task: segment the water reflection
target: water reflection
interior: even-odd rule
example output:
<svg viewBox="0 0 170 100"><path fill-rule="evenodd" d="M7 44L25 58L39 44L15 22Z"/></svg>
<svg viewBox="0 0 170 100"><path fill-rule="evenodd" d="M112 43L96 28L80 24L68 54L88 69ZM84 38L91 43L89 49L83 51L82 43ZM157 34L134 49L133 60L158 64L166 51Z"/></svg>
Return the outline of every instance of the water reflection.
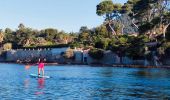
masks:
<svg viewBox="0 0 170 100"><path fill-rule="evenodd" d="M45 84L45 79L43 78L38 78L37 81L38 85L37 89L39 90L35 92L35 95L43 95L44 93L43 89Z"/></svg>
<svg viewBox="0 0 170 100"><path fill-rule="evenodd" d="M98 74L103 77L114 77L112 76L116 73L113 74L113 71L109 68L105 68L101 70L99 70Z"/></svg>
<svg viewBox="0 0 170 100"><path fill-rule="evenodd" d="M44 78L38 78L38 87L39 89L43 89L44 87L44 82L45 82Z"/></svg>
<svg viewBox="0 0 170 100"><path fill-rule="evenodd" d="M134 77L138 78L142 78L155 79L153 78L158 79L167 77L167 79L170 75L170 74L169 70L155 69L138 69L137 71L133 71L133 72L129 74L132 75Z"/></svg>

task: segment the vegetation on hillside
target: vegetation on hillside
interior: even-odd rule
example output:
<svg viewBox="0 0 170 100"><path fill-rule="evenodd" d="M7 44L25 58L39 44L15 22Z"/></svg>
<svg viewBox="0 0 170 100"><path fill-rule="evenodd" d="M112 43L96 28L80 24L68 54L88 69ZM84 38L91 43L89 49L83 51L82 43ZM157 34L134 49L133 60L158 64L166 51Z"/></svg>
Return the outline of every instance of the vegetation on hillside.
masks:
<svg viewBox="0 0 170 100"><path fill-rule="evenodd" d="M26 27L22 24L19 24L18 29L14 31L9 28L7 28L3 31L1 31L0 38L1 36L0 41L2 44L7 43L13 43L11 44L15 47L32 47L43 46L58 45L63 44L67 44L73 41L76 35L75 35L72 33L67 33L63 31L58 31L57 29L49 28L41 30L37 30L30 28ZM2 39L3 37L3 41Z"/></svg>
<svg viewBox="0 0 170 100"><path fill-rule="evenodd" d="M121 57L126 56L135 59L146 58L152 55L153 50L160 57L165 57L170 48L170 18L170 13L169 6L170 0L129 0L124 4L119 4L115 3L111 0L102 0L96 7L96 14L104 18L103 24L102 24L91 29L85 26L82 26L79 31L80 32L74 33L67 33L63 31L59 31L56 29L50 28L41 30L37 30L30 28L26 27L22 24L19 25L17 30L12 30L8 28L0 32L0 41L1 45L8 43L12 43L12 47L30 47L47 46L51 46L64 44L68 45L72 48L77 47L81 47L86 48L93 47L89 54L93 57L98 59L99 57L92 55L97 54L98 56L102 56L102 50L110 50L117 54Z"/></svg>

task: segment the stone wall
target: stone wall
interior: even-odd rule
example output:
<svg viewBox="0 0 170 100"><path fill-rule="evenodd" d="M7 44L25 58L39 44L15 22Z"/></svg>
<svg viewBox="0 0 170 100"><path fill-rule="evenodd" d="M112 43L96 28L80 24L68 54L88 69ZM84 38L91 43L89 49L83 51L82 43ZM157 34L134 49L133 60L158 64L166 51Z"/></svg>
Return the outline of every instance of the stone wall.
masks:
<svg viewBox="0 0 170 100"><path fill-rule="evenodd" d="M82 58L84 60L80 60L83 62L81 63L87 64L85 63L90 64L95 64L96 63L110 65L118 64L131 65L145 65L145 60L135 60L131 59L128 57L121 57L121 58L116 54L111 51L107 50L109 51L105 51L104 53L104 57L102 59L98 60L96 60L92 58L88 55L88 52L81 52L83 53L82 57L76 58L78 59ZM86 57L87 61L86 63L84 59L85 59Z"/></svg>
<svg viewBox="0 0 170 100"><path fill-rule="evenodd" d="M34 62L38 61L39 58L46 58L47 62L68 63L67 62L67 60L63 58L61 54L67 50L67 48L57 48L53 49L49 49L33 50L25 50L21 49L17 50L13 50L7 51L6 56L6 61L13 62L19 61L22 62ZM96 63L110 65L118 64L131 65L150 65L150 63L148 61L144 60L134 60L127 57L121 57L121 58L116 54L110 51L105 51L104 53L104 57L102 59L98 60L96 60L92 58L88 55L88 50L84 51L79 51L75 50L74 53L75 58L72 62L72 63L81 64L94 64Z"/></svg>
<svg viewBox="0 0 170 100"><path fill-rule="evenodd" d="M75 63L83 63L83 53L80 51L74 51L75 61Z"/></svg>
<svg viewBox="0 0 170 100"><path fill-rule="evenodd" d="M120 57L117 57L119 56L115 54L110 51L105 51L104 53L104 57L102 59L98 60L96 60L92 58L88 55L88 52L84 52L86 53L82 52L83 54L82 57L83 55L82 59L84 60L82 60L85 65L86 63L89 64L97 63L110 65L115 64L119 64L120 62ZM85 60L86 59L88 60Z"/></svg>
<svg viewBox="0 0 170 100"><path fill-rule="evenodd" d="M23 50L25 49L11 50L7 51L6 56L6 61L13 62L19 61L22 62L28 62L32 61L33 62L38 61L39 58L45 58L46 60L51 62L56 61L61 58L61 54L63 51L64 53L67 48L59 48L57 49L47 49L31 50L25 50L27 49Z"/></svg>
<svg viewBox="0 0 170 100"><path fill-rule="evenodd" d="M47 58L45 59L49 60L49 57L52 55L51 50L9 50L11 51L7 51L6 56L6 61L20 61L27 62L31 60L32 61L34 61L41 57L42 58Z"/></svg>

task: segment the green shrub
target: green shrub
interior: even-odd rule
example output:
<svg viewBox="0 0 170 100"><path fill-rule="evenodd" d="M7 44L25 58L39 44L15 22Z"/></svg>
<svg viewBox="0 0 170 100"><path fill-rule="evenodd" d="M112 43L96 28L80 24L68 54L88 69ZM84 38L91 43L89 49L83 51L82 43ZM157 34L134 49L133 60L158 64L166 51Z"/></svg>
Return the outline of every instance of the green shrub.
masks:
<svg viewBox="0 0 170 100"><path fill-rule="evenodd" d="M94 59L98 60L102 59L104 55L104 51L102 49L98 49L94 48L95 49L91 49L89 52L90 57L92 57Z"/></svg>
<svg viewBox="0 0 170 100"><path fill-rule="evenodd" d="M65 53L64 52L63 57L67 59L71 59L74 58L74 53L72 49L67 49Z"/></svg>

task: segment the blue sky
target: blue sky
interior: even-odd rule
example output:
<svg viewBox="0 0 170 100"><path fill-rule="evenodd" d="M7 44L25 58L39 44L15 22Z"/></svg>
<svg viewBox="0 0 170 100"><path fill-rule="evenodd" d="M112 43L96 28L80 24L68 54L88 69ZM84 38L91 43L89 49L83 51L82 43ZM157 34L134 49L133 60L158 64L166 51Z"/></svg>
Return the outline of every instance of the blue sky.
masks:
<svg viewBox="0 0 170 100"><path fill-rule="evenodd" d="M97 26L103 23L103 18L96 15L96 5L100 3L103 0L2 0L0 4L0 29L10 28L14 30L18 28L19 23L23 23L25 26L30 27L35 29L54 28L68 32L77 32L81 26L86 26L90 28ZM124 3L128 0L113 0L113 2L120 3Z"/></svg>

